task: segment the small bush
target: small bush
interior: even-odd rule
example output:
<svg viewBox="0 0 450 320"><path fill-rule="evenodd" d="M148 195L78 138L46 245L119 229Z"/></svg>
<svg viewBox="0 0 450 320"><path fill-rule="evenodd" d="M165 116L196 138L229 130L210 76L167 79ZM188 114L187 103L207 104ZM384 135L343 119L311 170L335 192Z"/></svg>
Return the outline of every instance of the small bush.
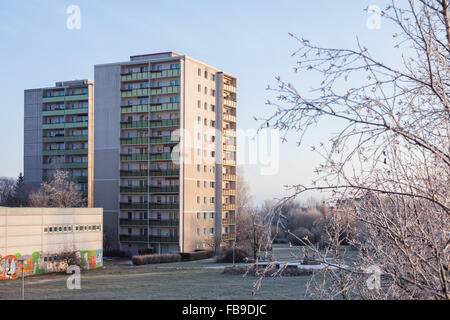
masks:
<svg viewBox="0 0 450 320"><path fill-rule="evenodd" d="M171 254L157 254L141 255L133 256L132 259L132 263L135 265L156 264L163 263L177 262L181 261L181 255L178 253L173 253Z"/></svg>
<svg viewBox="0 0 450 320"><path fill-rule="evenodd" d="M183 261L190 261L201 260L211 258L214 256L214 252L211 250L203 250L199 249L193 252L186 252L180 253L181 257Z"/></svg>
<svg viewBox="0 0 450 320"><path fill-rule="evenodd" d="M219 263L232 263L233 261L233 248L227 248L218 256L217 256L215 261ZM244 250L239 248L235 248L234 257L234 262L238 263L245 262L248 256L248 253Z"/></svg>
<svg viewBox="0 0 450 320"><path fill-rule="evenodd" d="M241 275L245 274L249 276L257 276L272 277L276 276L280 277L287 276L305 276L313 274L313 270L302 269L298 268L287 268L281 271L277 268L275 266L266 268L261 266L256 267L254 266L230 266L225 268L223 272L224 274L237 275Z"/></svg>

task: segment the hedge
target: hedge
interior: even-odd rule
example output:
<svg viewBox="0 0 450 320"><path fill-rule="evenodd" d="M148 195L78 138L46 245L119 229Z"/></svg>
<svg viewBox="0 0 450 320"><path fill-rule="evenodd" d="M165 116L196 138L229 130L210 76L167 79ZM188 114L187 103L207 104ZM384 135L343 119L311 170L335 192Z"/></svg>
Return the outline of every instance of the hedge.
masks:
<svg viewBox="0 0 450 320"><path fill-rule="evenodd" d="M154 264L163 263L177 262L181 261L181 255L178 253L174 253L172 254L153 254L143 255L133 256L132 259L133 264L136 265Z"/></svg>

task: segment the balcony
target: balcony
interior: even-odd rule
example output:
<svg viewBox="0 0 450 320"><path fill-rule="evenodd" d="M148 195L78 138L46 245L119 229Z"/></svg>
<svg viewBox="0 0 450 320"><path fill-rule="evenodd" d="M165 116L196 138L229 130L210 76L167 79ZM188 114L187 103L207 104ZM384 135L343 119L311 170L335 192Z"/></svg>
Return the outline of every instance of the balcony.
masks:
<svg viewBox="0 0 450 320"><path fill-rule="evenodd" d="M152 226L158 226L165 227L163 226L171 227L175 227L179 226L179 220L177 219L166 219L168 220L160 219L150 219L149 221L149 225Z"/></svg>
<svg viewBox="0 0 450 320"><path fill-rule="evenodd" d="M143 236L127 235L120 235L120 241L123 242L143 242L147 243L148 242L148 238L147 236Z"/></svg>
<svg viewBox="0 0 450 320"><path fill-rule="evenodd" d="M120 208L123 209L148 210L147 209L153 210L151 209L168 210L179 209L179 203L135 203L121 202L120 204Z"/></svg>
<svg viewBox="0 0 450 320"><path fill-rule="evenodd" d="M151 89L151 95L157 95L168 94L172 94L179 93L180 91L180 86L178 85L174 85L176 86L166 86L162 87L154 88Z"/></svg>
<svg viewBox="0 0 450 320"><path fill-rule="evenodd" d="M179 110L180 108L180 103L176 102L174 103L151 104L151 110L152 112L163 111L168 111Z"/></svg>
<svg viewBox="0 0 450 320"><path fill-rule="evenodd" d="M88 108L75 108L77 109L73 109L53 110L45 110L42 112L42 116L52 116L67 115L86 114L87 116L88 112Z"/></svg>
<svg viewBox="0 0 450 320"><path fill-rule="evenodd" d="M236 93L236 87L231 84L224 83L224 90L225 90L232 93Z"/></svg>
<svg viewBox="0 0 450 320"><path fill-rule="evenodd" d="M175 237L159 236L157 236L153 235L149 237L149 241L151 242L164 243L178 243L179 241L179 237Z"/></svg>
<svg viewBox="0 0 450 320"><path fill-rule="evenodd" d="M62 150L43 150L42 154L45 156L70 155L87 155L88 153L88 149L66 149Z"/></svg>
<svg viewBox="0 0 450 320"><path fill-rule="evenodd" d="M172 169L168 170L150 170L150 172L147 170L121 170L120 175L122 177L149 177L147 176L156 177L175 177L179 176L179 170L177 169Z"/></svg>
<svg viewBox="0 0 450 320"><path fill-rule="evenodd" d="M230 166L236 166L236 161L234 160L224 159L223 161L223 165Z"/></svg>
<svg viewBox="0 0 450 320"><path fill-rule="evenodd" d="M125 74L121 74L121 81L125 82L128 81L133 81L144 80L149 79L149 72L140 72L138 73L133 73Z"/></svg>
<svg viewBox="0 0 450 320"><path fill-rule="evenodd" d="M229 107L236 108L237 104L236 101L224 98L224 105Z"/></svg>
<svg viewBox="0 0 450 320"><path fill-rule="evenodd" d="M180 69L167 69L165 70L156 70L151 72L151 79L155 79L173 77L178 77L180 74Z"/></svg>
<svg viewBox="0 0 450 320"><path fill-rule="evenodd" d="M143 105L125 106L121 106L121 112L122 114L133 113L140 113L145 112L145 113L149 112L150 108L150 105L146 104L141 104Z"/></svg>
<svg viewBox="0 0 450 320"><path fill-rule="evenodd" d="M123 193L159 193L163 194L178 193L179 191L179 187L177 186L160 186L162 187L154 186L150 186L150 188L147 186L139 187L135 187L121 186L120 188L120 192Z"/></svg>
<svg viewBox="0 0 450 320"><path fill-rule="evenodd" d="M79 94L77 95L69 95L65 96L65 95L60 96L48 97L44 97L42 100L43 103L60 102L69 101L67 102L76 101L81 101L88 100L89 97L88 94Z"/></svg>
<svg viewBox="0 0 450 320"><path fill-rule="evenodd" d="M232 137L236 137L236 131L234 130L228 129L224 129L223 131L223 135L225 136Z"/></svg>
<svg viewBox="0 0 450 320"><path fill-rule="evenodd" d="M63 142L82 141L88 141L88 135L80 135L76 136L63 136L47 137L43 137L43 143L58 142Z"/></svg>
<svg viewBox="0 0 450 320"><path fill-rule="evenodd" d="M232 174L224 174L223 176L223 180L226 181L236 181L236 175Z"/></svg>
<svg viewBox="0 0 450 320"><path fill-rule="evenodd" d="M235 204L223 204L223 209L224 211L228 211L235 210Z"/></svg>
<svg viewBox="0 0 450 320"><path fill-rule="evenodd" d="M87 128L88 125L88 121L86 120L87 121L73 122L55 123L51 123L43 124L42 127L43 130L50 129L56 129L75 128Z"/></svg>
<svg viewBox="0 0 450 320"><path fill-rule="evenodd" d="M135 89L122 89L121 92L121 97L140 97L149 96L150 90L149 88L139 88Z"/></svg>
<svg viewBox="0 0 450 320"><path fill-rule="evenodd" d="M148 220L144 219L120 219L120 226L147 226L148 224Z"/></svg>
<svg viewBox="0 0 450 320"><path fill-rule="evenodd" d="M43 169L83 169L88 168L88 162L68 162L66 163L44 163L42 166Z"/></svg>
<svg viewBox="0 0 450 320"><path fill-rule="evenodd" d="M224 114L223 116L223 120L226 121L235 123L236 121L236 117L233 115L228 114Z"/></svg>
<svg viewBox="0 0 450 320"><path fill-rule="evenodd" d="M235 233L225 233L223 234L222 235L222 240L225 241L234 241L236 238Z"/></svg>
<svg viewBox="0 0 450 320"><path fill-rule="evenodd" d="M235 225L236 223L235 219L233 218L223 218L222 221L222 225Z"/></svg>
<svg viewBox="0 0 450 320"><path fill-rule="evenodd" d="M223 150L226 151L235 152L236 150L236 146L232 145L228 145L224 144L223 146Z"/></svg>
<svg viewBox="0 0 450 320"><path fill-rule="evenodd" d="M159 137L153 137L147 138L149 137L127 138L121 138L120 144L123 145L138 145L159 144L176 144L180 142L179 137L173 136L163 136Z"/></svg>
<svg viewBox="0 0 450 320"><path fill-rule="evenodd" d="M180 123L180 120L178 119L175 119L171 120L152 120L150 123L150 127L154 128L157 127L175 127L173 126L179 127Z"/></svg>
<svg viewBox="0 0 450 320"><path fill-rule="evenodd" d="M223 189L223 195L226 196L235 196L236 194L236 190L234 189Z"/></svg>

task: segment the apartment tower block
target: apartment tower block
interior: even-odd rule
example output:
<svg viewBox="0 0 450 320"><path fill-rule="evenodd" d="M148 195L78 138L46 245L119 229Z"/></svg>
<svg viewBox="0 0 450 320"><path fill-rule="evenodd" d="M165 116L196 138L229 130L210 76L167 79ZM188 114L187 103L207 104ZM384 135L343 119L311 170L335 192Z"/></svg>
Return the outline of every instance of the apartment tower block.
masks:
<svg viewBox="0 0 450 320"><path fill-rule="evenodd" d="M86 204L92 207L93 199L93 149L94 82L89 80L71 80L73 81L56 82L55 87L24 90L24 176L26 184L35 189L39 187L41 182L51 177L55 170L62 170L69 171L70 176L77 184L77 188L86 198Z"/></svg>
<svg viewBox="0 0 450 320"><path fill-rule="evenodd" d="M105 249L112 248L135 252L149 249L159 253L210 248L235 240L236 153L236 78L217 69L189 57L171 52L131 56L128 62L95 65L94 158L94 207L104 207Z"/></svg>

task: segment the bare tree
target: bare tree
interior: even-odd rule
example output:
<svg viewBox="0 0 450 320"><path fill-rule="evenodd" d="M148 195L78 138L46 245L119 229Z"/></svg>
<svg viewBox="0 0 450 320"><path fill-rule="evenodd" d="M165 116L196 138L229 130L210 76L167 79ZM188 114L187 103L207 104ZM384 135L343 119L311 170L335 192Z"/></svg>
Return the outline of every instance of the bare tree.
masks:
<svg viewBox="0 0 450 320"><path fill-rule="evenodd" d="M312 148L324 158L316 172L319 176L310 185L298 184L290 187L293 197L310 190L330 191L333 201L356 222L355 235L350 241L358 250L357 259L351 261L343 257L342 234L346 222L337 210L330 215L326 232L329 245L324 253L317 251L323 262L334 267L324 269L322 280L311 282L311 295L322 298L340 298L450 299L449 265L450 193L448 185L450 180L450 107L449 98L450 68L450 12L448 0L408 0L405 8L399 7L394 0L381 15L399 29L393 36L397 41L396 48L402 51L400 67L390 65L372 56L366 48L358 42L356 49L329 48L315 45L308 40L291 35L299 42L299 49L293 54L298 58L294 71L308 78L306 73L317 73L320 79L311 92L301 92L292 84L277 78L278 86L270 90L277 93L276 101L267 103L277 109L271 117L264 119L264 127L275 127L285 132L296 131L300 136L298 143L302 143L309 128L332 118L340 130L330 140ZM374 268L379 268L384 280L382 288L371 290L366 284L368 272Z"/></svg>
<svg viewBox="0 0 450 320"><path fill-rule="evenodd" d="M85 205L85 200L80 192L76 188L76 183L69 179L69 173L66 171L57 170L52 177L49 182L42 182L40 189L30 195L30 201L32 206L41 207L80 207Z"/></svg>
<svg viewBox="0 0 450 320"><path fill-rule="evenodd" d="M15 182L12 178L1 177L0 180L0 205L3 206L8 206L12 203L14 195L14 190Z"/></svg>

